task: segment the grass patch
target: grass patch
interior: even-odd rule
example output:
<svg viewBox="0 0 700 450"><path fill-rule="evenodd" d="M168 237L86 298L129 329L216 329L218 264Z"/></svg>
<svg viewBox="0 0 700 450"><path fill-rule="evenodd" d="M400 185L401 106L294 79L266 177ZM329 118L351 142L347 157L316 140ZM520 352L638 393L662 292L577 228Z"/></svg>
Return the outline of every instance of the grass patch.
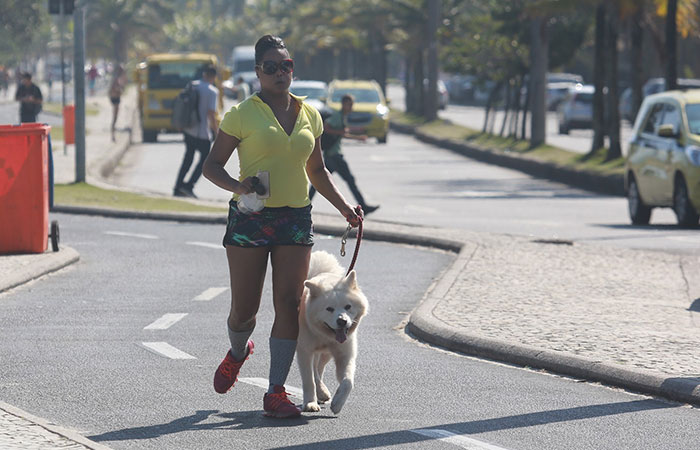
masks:
<svg viewBox="0 0 700 450"><path fill-rule="evenodd" d="M84 183L76 183L72 184L58 184L54 186L54 195L55 203L62 205L100 207L122 210L137 211L170 212L211 212L226 213L226 207L216 207L204 206L181 200L146 196L141 194L100 188Z"/></svg>
<svg viewBox="0 0 700 450"><path fill-rule="evenodd" d="M54 102L45 102L41 105L44 112L55 115L62 116L62 104ZM97 115L99 112L99 107L94 103L86 103L85 107L86 111L85 110L86 115L93 116Z"/></svg>
<svg viewBox="0 0 700 450"><path fill-rule="evenodd" d="M531 149L529 141L495 135L456 125L440 119L428 122L421 117L392 110L391 120L401 124L415 127L423 133L438 138L447 138L455 140L462 140L481 149L500 152L512 152L522 154L540 161L547 162L579 170L584 170L606 175L624 173L624 158L619 158L606 162L607 149L601 148L588 158L583 154L545 144Z"/></svg>
<svg viewBox="0 0 700 450"><path fill-rule="evenodd" d="M51 126L50 134L52 142L54 145L60 141L61 142L63 141L64 137L64 128L61 126Z"/></svg>

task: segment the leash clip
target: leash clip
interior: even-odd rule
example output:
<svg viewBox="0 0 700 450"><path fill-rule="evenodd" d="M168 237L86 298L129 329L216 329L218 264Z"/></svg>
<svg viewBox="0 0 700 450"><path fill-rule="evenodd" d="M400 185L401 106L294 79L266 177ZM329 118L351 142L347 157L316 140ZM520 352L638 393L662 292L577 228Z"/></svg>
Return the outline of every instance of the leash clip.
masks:
<svg viewBox="0 0 700 450"><path fill-rule="evenodd" d="M342 236L341 243L341 248L340 253L343 258L346 254L345 247L347 240L349 234L352 228L353 227L349 224L348 224L346 229Z"/></svg>

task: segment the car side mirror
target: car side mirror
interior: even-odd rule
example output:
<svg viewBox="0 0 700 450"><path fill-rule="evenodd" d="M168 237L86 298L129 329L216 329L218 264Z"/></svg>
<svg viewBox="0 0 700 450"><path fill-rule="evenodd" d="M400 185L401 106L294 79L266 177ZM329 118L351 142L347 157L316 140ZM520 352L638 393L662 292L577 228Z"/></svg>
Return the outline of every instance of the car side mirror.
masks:
<svg viewBox="0 0 700 450"><path fill-rule="evenodd" d="M326 103L327 99L327 97L325 96L321 96L323 97L319 97L319 100L324 103Z"/></svg>
<svg viewBox="0 0 700 450"><path fill-rule="evenodd" d="M663 124L659 126L657 134L661 137L668 138L677 138L678 136L678 132L673 124Z"/></svg>

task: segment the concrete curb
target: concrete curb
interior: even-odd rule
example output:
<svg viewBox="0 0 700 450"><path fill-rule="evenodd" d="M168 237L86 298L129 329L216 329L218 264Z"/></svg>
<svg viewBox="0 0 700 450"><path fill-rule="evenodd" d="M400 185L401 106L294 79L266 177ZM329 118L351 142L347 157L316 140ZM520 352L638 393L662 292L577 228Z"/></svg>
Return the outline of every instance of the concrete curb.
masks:
<svg viewBox="0 0 700 450"><path fill-rule="evenodd" d="M41 427L48 431L59 435L67 439L93 450L110 450L110 448L101 444L99 444L88 439L76 432L49 422L44 419L34 416L24 411L0 401L0 409L10 414L25 420Z"/></svg>
<svg viewBox="0 0 700 450"><path fill-rule="evenodd" d="M541 161L528 156L515 153L503 153L484 148L458 140L438 138L418 131L416 127L390 122L392 130L415 136L418 140L450 150L476 160L517 170L539 178L551 180L598 193L615 196L625 196L624 179L623 175L602 175L591 172L575 170L555 164Z"/></svg>
<svg viewBox="0 0 700 450"><path fill-rule="evenodd" d="M700 384L697 379L671 377L648 370L629 368L592 359L565 353L557 352L469 333L463 330L446 324L435 317L433 312L437 305L455 282L459 273L465 269L478 245L473 243L465 243L456 260L411 314L407 327L412 334L429 343L465 354L527 367L536 368L591 381L595 381L638 392L696 405L700 405Z"/></svg>
<svg viewBox="0 0 700 450"><path fill-rule="evenodd" d="M79 253L71 247L64 246L60 246L58 252L47 252L43 254L21 255L26 262L26 266L20 262L19 266L14 268L10 268L6 274L0 278L0 293L21 285L50 273L54 272L78 261L80 257Z"/></svg>

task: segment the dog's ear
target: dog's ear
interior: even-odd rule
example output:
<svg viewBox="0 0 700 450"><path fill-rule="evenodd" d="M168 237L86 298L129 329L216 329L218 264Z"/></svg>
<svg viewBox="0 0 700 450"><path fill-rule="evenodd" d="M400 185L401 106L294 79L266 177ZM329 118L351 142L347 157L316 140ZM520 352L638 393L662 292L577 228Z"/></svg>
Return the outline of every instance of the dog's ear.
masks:
<svg viewBox="0 0 700 450"><path fill-rule="evenodd" d="M304 280L304 286L309 289L309 300L319 296L320 295L322 291L321 286L310 280L306 280L305 282Z"/></svg>
<svg viewBox="0 0 700 450"><path fill-rule="evenodd" d="M352 270L342 281L342 285L349 290L358 290L356 270Z"/></svg>

